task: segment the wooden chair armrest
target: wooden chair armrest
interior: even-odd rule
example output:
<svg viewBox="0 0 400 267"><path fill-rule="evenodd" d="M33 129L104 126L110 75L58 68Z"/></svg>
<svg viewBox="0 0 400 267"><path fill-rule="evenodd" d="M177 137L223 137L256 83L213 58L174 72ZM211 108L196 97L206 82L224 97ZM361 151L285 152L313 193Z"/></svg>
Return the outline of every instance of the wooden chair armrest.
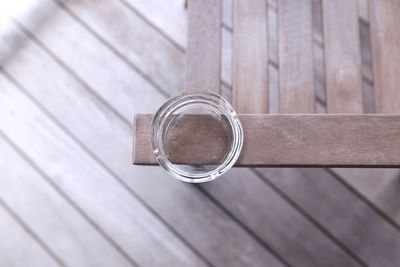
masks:
<svg viewBox="0 0 400 267"><path fill-rule="evenodd" d="M239 115L244 131L244 146L240 157L235 166L295 167L400 167L400 115L348 115L330 114L290 115L263 115ZM151 113L147 115L137 114L134 120L134 141L133 164L150 165L156 164L151 147L149 133L152 117ZM212 155L220 153L221 145L214 145L205 153L188 149L179 151L179 158L184 159L181 163L188 164L210 163ZM215 142L210 127L195 127L197 135L202 131L207 131L202 142ZM184 135L190 135L195 133L185 132Z"/></svg>

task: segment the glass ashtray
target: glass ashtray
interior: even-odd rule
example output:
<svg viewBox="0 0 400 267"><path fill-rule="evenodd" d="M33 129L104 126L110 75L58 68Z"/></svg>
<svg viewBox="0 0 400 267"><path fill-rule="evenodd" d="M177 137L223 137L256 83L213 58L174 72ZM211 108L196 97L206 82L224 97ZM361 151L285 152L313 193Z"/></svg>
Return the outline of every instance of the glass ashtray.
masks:
<svg viewBox="0 0 400 267"><path fill-rule="evenodd" d="M153 151L159 164L168 172L181 181L193 183L198 183L213 180L226 172L234 165L240 154L243 144L243 130L239 118L229 102L220 96L211 92L191 91L186 91L177 96L170 99L162 105L153 118L150 135Z"/></svg>

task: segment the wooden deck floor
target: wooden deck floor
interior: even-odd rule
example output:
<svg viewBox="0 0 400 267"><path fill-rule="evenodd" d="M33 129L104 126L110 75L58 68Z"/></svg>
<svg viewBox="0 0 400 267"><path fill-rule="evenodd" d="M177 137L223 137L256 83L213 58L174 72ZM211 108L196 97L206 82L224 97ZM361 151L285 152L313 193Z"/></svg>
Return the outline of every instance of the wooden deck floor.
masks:
<svg viewBox="0 0 400 267"><path fill-rule="evenodd" d="M134 113L152 113L170 96L180 91L183 85L186 26L186 13L182 0L62 0L39 0L30 14L18 16L4 25L0 49L0 266L222 266L375 266L379 267L400 266L400 179L398 170L310 169L234 169L224 177L203 185L191 185L178 182L156 167L131 166L132 118ZM223 94L230 99L230 45L231 39L230 0L224 0L223 43ZM323 46L319 18L315 15L315 50L316 66L323 66ZM269 65L270 88L276 88L279 68L276 53L271 53ZM364 1L359 1L362 38L368 38L369 26ZM276 33L277 4L271 0L268 9L270 35ZM321 72L316 69L320 113L325 109L323 78ZM371 69L364 68L364 90L368 91L373 83ZM320 0L313 0L313 13L320 13ZM271 112L277 111L277 102L271 97ZM364 60L368 62L368 47L364 47ZM277 49L271 37L270 50ZM367 97L365 107L371 107Z"/></svg>

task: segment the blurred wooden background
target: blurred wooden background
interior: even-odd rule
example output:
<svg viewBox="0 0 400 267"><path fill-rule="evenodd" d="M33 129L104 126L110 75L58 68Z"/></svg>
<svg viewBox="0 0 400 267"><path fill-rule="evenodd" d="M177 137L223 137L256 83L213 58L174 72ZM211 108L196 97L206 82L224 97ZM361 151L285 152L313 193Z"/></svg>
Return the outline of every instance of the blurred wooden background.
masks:
<svg viewBox="0 0 400 267"><path fill-rule="evenodd" d="M394 169L235 169L216 181L201 185L184 184L173 179L157 167L131 166L132 140L132 119L134 113L153 113L169 97L181 91L183 84L187 13L182 0L36 0L28 11L2 21L0 33L0 266L280 266L400 266L400 172ZM325 93L323 71L323 44L321 20L321 0L310 0L313 14L315 73L319 112L325 112ZM370 35L367 0L359 0L358 5L363 64L363 89L367 96L373 85L369 39ZM224 0L224 21L222 27L223 52L222 69L224 96L231 99L231 14L232 0ZM269 62L269 89L277 95L277 80L279 69L277 57L277 0L268 0L269 47L271 51ZM278 112L277 97L270 97L270 113ZM373 112L371 100L365 97L364 110Z"/></svg>

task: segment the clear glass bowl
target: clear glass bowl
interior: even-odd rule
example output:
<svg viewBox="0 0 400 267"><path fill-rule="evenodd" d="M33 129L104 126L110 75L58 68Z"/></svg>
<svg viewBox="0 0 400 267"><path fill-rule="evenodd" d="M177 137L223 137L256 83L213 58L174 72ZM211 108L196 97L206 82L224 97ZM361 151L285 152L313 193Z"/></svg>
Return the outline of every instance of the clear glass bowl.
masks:
<svg viewBox="0 0 400 267"><path fill-rule="evenodd" d="M198 183L212 180L220 176L231 168L239 157L243 144L243 129L238 117L231 105L225 99L218 95L210 92L188 91L170 99L162 105L153 118L151 129L151 141L154 153L159 164L168 172L181 181L193 183Z"/></svg>

